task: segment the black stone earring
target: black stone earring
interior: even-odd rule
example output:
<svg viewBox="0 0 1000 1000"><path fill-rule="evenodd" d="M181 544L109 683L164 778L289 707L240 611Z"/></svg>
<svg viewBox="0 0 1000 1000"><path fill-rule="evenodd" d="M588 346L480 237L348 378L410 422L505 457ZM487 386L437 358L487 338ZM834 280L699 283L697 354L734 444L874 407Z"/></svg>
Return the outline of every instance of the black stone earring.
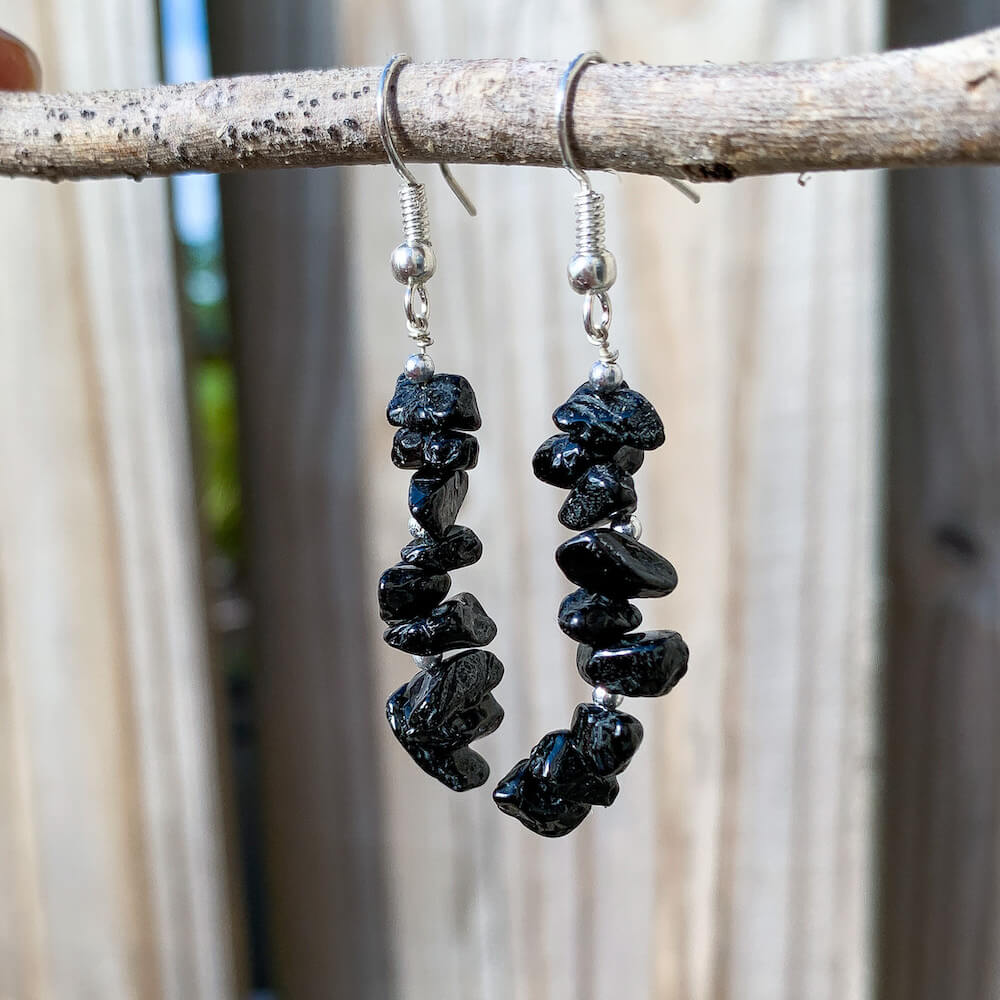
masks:
<svg viewBox="0 0 1000 1000"><path fill-rule="evenodd" d="M569 729L549 733L503 779L493 793L498 807L534 832L549 837L566 836L582 822L593 805L610 806L619 792L617 776L626 769L642 740L643 729L637 718L618 710L624 696L651 697L667 694L687 671L688 648L678 633L670 631L631 632L643 618L631 599L667 596L676 586L676 573L668 561L641 542L633 475L643 463L644 453L664 444L664 427L652 404L626 384L609 340L611 309L608 291L616 277L615 259L604 247L604 202L574 161L568 140L567 98L579 73L587 64L604 61L597 52L580 54L568 67L560 84L557 113L563 162L582 186L576 199L577 251L569 264L569 284L584 297L584 328L600 354L588 378L552 416L561 433L547 439L534 454L533 470L541 481L570 491L557 516L565 527L581 532L556 549L556 562L577 589L562 601L557 619L562 631L579 643L576 668L593 689L593 703L578 705Z"/></svg>
<svg viewBox="0 0 1000 1000"><path fill-rule="evenodd" d="M500 682L504 669L496 655L481 649L495 638L497 627L474 596L464 592L446 601L451 584L450 572L480 560L482 543L470 528L454 524L469 487L468 471L478 463L478 441L468 432L478 430L482 422L470 382L460 375L437 374L427 349L433 342L428 332L428 302L425 285L436 269L430 237L426 193L400 159L391 139L385 97L395 74L410 58L397 54L383 70L376 104L381 136L387 155L404 181L399 191L405 238L392 254L391 263L395 278L406 286L404 302L408 331L418 350L407 359L386 412L389 423L397 428L390 457L398 468L413 470L408 497L412 541L401 550L401 561L381 574L378 590L380 615L388 626L383 637L389 645L412 655L420 670L389 697L386 708L390 728L420 768L457 792L482 786L490 774L484 757L469 748L469 743L496 730L503 718L503 710L490 691ZM444 164L441 172L471 215L476 212Z"/></svg>

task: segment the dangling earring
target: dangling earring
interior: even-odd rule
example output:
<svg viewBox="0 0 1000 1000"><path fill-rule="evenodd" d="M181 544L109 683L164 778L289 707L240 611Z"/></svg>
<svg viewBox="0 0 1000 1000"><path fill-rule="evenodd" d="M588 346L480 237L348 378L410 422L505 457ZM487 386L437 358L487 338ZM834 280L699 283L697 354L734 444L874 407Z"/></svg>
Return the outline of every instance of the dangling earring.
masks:
<svg viewBox="0 0 1000 1000"><path fill-rule="evenodd" d="M401 550L401 561L381 574L378 590L380 615L388 626L383 637L389 645L412 655L420 671L389 697L386 708L390 728L420 768L457 792L479 787L489 778L489 765L468 745L498 728L504 711L491 693L504 675L498 657L480 648L494 639L498 628L473 595L464 592L446 601L451 584L450 572L479 561L483 545L471 529L454 524L468 488L468 471L478 463L478 442L469 432L482 426L475 395L468 381L460 375L436 374L429 353L428 301L425 284L435 271L425 191L398 156L390 132L386 96L396 72L411 60L398 54L383 68L376 103L381 138L388 157L403 181L399 192L405 240L393 252L390 265L397 280L406 285L404 304L408 331L417 349L406 361L387 409L388 423L397 427L390 458L397 467L414 471L408 494L411 542ZM443 163L440 171L471 215L476 211ZM444 652L465 650L443 659Z"/></svg>
<svg viewBox="0 0 1000 1000"><path fill-rule="evenodd" d="M650 402L624 382L616 351L609 344L611 306L608 291L616 279L615 258L604 248L604 201L575 162L569 142L568 105L574 83L584 66L604 60L596 51L578 55L562 76L557 101L557 119L563 163L581 185L576 200L576 251L567 270L572 288L584 296L584 331L600 353L588 378L552 416L561 433L546 440L533 456L533 472L541 481L570 491L557 516L565 527L582 532L558 547L555 561L577 589L563 600L557 618L562 631L578 642L577 667L583 678L594 686L592 703L577 706L570 729L549 733L502 780L493 794L498 807L536 833L553 838L568 834L584 820L593 805L610 806L619 792L617 775L624 771L642 741L643 729L637 718L618 710L624 696L652 697L667 694L687 671L688 648L678 633L670 631L629 632L641 625L642 615L629 599L667 596L678 582L673 566L641 542L633 475L643 463L645 452L664 444L663 424Z"/></svg>

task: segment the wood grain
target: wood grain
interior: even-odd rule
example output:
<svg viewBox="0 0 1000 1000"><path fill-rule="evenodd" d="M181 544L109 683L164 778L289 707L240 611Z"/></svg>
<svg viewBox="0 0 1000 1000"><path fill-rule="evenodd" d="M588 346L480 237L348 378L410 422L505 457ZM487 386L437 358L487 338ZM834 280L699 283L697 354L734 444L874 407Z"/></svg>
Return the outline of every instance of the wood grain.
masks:
<svg viewBox="0 0 1000 1000"><path fill-rule="evenodd" d="M584 166L719 182L759 174L932 164L1000 162L1000 28L943 45L860 57L762 64L658 66L637 62L589 67L577 88L572 130ZM50 178L161 175L196 170L218 171L385 162L373 110L380 66L245 77L139 90L81 94L9 95L0 100L0 173ZM553 120L554 94L565 62L521 60L443 61L410 66L399 77L396 98L401 152L410 160L555 166L561 163Z"/></svg>
<svg viewBox="0 0 1000 1000"><path fill-rule="evenodd" d="M0 187L4 239L0 247L0 459L4 480L0 508L0 996L23 1000L135 1000L218 1000L235 994L213 718L183 373L165 189L114 182L89 188ZM153 5L104 0L83 6L66 0L0 0L0 23L35 43L54 84L85 87L109 81L147 83L157 74Z"/></svg>
<svg viewBox="0 0 1000 1000"><path fill-rule="evenodd" d="M888 1000L977 1000L1000 995L1000 783L997 715L1000 710L1000 302L996 278L1000 257L1000 183L995 173L963 170L934 174L923 171L892 177L889 188L890 284L888 543L890 595L885 677L885 821L882 840L881 996ZM889 4L891 37L898 41L927 39L997 21L1000 5L990 0L966 0L946 5Z"/></svg>
<svg viewBox="0 0 1000 1000"><path fill-rule="evenodd" d="M627 376L656 403L668 427L667 445L649 457L637 480L647 541L676 562L682 582L675 596L643 606L650 627L678 627L692 645L692 668L678 690L660 702L627 702L648 734L611 810L599 810L567 841L542 842L496 812L487 795L454 796L421 776L385 729L380 730L393 955L400 995L417 1000L598 1000L617 995L664 1000L860 1000L871 996L873 726L879 437L877 180L868 176L756 181L711 192L696 209L655 181L596 182L608 197L609 244L620 260L614 329ZM483 411L482 454L461 519L484 537L485 558L456 576L455 587L474 591L501 626L494 648L508 669L498 693L508 719L482 746L498 778L547 730L566 726L575 704L590 695L573 668L573 646L554 625L555 609L568 588L551 555L564 534L554 517L562 495L531 477L530 454L552 430L550 412L585 376L591 356L563 270L572 250L572 181L565 173L459 171L481 211L470 221L432 171L426 170L438 271L429 287L437 368L471 378ZM597 46L610 58L736 61L863 50L878 44L876 3L788 5L767 0L684 5L684 18L654 3L491 5L398 0L390 6L350 5L345 15L346 60L380 49L477 57L487 52L564 53ZM347 184L365 454L366 565L371 582L406 540L405 475L392 470L383 407L409 346L386 256L399 237L394 175L387 169L350 172ZM385 695L413 671L407 658L378 644L374 592L365 593L378 688Z"/></svg>

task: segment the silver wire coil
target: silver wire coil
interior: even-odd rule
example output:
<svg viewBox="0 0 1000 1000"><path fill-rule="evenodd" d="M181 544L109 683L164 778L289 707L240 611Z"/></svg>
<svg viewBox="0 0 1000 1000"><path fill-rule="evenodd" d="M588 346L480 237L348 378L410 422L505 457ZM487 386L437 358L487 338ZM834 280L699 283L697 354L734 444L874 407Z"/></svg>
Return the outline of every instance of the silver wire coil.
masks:
<svg viewBox="0 0 1000 1000"><path fill-rule="evenodd" d="M603 252L605 248L606 229L604 196L593 189L579 191L575 199L576 237L576 249L578 254L591 254Z"/></svg>
<svg viewBox="0 0 1000 1000"><path fill-rule="evenodd" d="M403 184L399 190L399 200L403 222L404 242L412 247L430 242L429 213L425 185Z"/></svg>

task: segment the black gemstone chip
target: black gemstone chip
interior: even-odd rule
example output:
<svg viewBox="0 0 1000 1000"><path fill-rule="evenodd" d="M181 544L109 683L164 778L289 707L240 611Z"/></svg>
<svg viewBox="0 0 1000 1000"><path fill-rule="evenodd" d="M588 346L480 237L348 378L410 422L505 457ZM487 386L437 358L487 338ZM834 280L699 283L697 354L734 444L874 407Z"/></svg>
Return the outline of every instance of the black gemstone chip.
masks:
<svg viewBox="0 0 1000 1000"><path fill-rule="evenodd" d="M644 396L624 385L611 394L598 393L589 383L583 383L552 416L557 427L575 441L582 443L602 455L613 455L624 445L647 451L661 446L665 439L663 424L654 407Z"/></svg>
<svg viewBox="0 0 1000 1000"><path fill-rule="evenodd" d="M428 656L456 649L486 646L496 637L497 626L472 594L461 593L441 604L424 618L391 626L383 633L384 640L391 646L413 655Z"/></svg>
<svg viewBox="0 0 1000 1000"><path fill-rule="evenodd" d="M432 572L441 572L450 571L476 563L482 556L482 543L476 534L468 527L454 525L446 531L440 539L418 538L406 545L401 552L402 561L425 569Z"/></svg>
<svg viewBox="0 0 1000 1000"><path fill-rule="evenodd" d="M417 472L411 479L408 498L410 512L416 521L435 539L440 539L454 523L468 491L469 477L463 470L448 474L440 475Z"/></svg>
<svg viewBox="0 0 1000 1000"><path fill-rule="evenodd" d="M416 383L403 374L398 377L394 395L387 407L387 420L394 426L420 431L447 430L475 431L481 427L481 419L473 389L467 379L460 375L440 374L423 383Z"/></svg>
<svg viewBox="0 0 1000 1000"><path fill-rule="evenodd" d="M561 603L558 615L558 623L562 631L577 642L595 645L614 639L638 627L642 620L642 615L638 608L626 601L607 597L580 589L568 595Z"/></svg>
<svg viewBox="0 0 1000 1000"><path fill-rule="evenodd" d="M581 530L615 517L626 517L636 510L638 502L632 475L621 472L612 462L593 465L572 488L558 513L559 522L572 530Z"/></svg>
<svg viewBox="0 0 1000 1000"><path fill-rule="evenodd" d="M616 641L595 649L586 645L578 646L577 667L581 676L591 684L602 686L610 692L630 697L657 697L668 693L686 673L688 665L688 647L679 634L672 631L649 631L627 635Z"/></svg>
<svg viewBox="0 0 1000 1000"><path fill-rule="evenodd" d="M380 615L385 622L392 623L414 618L427 614L446 597L451 586L451 580L447 573L431 573L412 565L401 563L386 570L379 579L378 592Z"/></svg>
<svg viewBox="0 0 1000 1000"><path fill-rule="evenodd" d="M574 536L556 549L556 561L566 576L574 583L592 592L620 598L648 598L665 596L673 591L678 581L674 567L662 556L638 541L612 529L598 528Z"/></svg>

